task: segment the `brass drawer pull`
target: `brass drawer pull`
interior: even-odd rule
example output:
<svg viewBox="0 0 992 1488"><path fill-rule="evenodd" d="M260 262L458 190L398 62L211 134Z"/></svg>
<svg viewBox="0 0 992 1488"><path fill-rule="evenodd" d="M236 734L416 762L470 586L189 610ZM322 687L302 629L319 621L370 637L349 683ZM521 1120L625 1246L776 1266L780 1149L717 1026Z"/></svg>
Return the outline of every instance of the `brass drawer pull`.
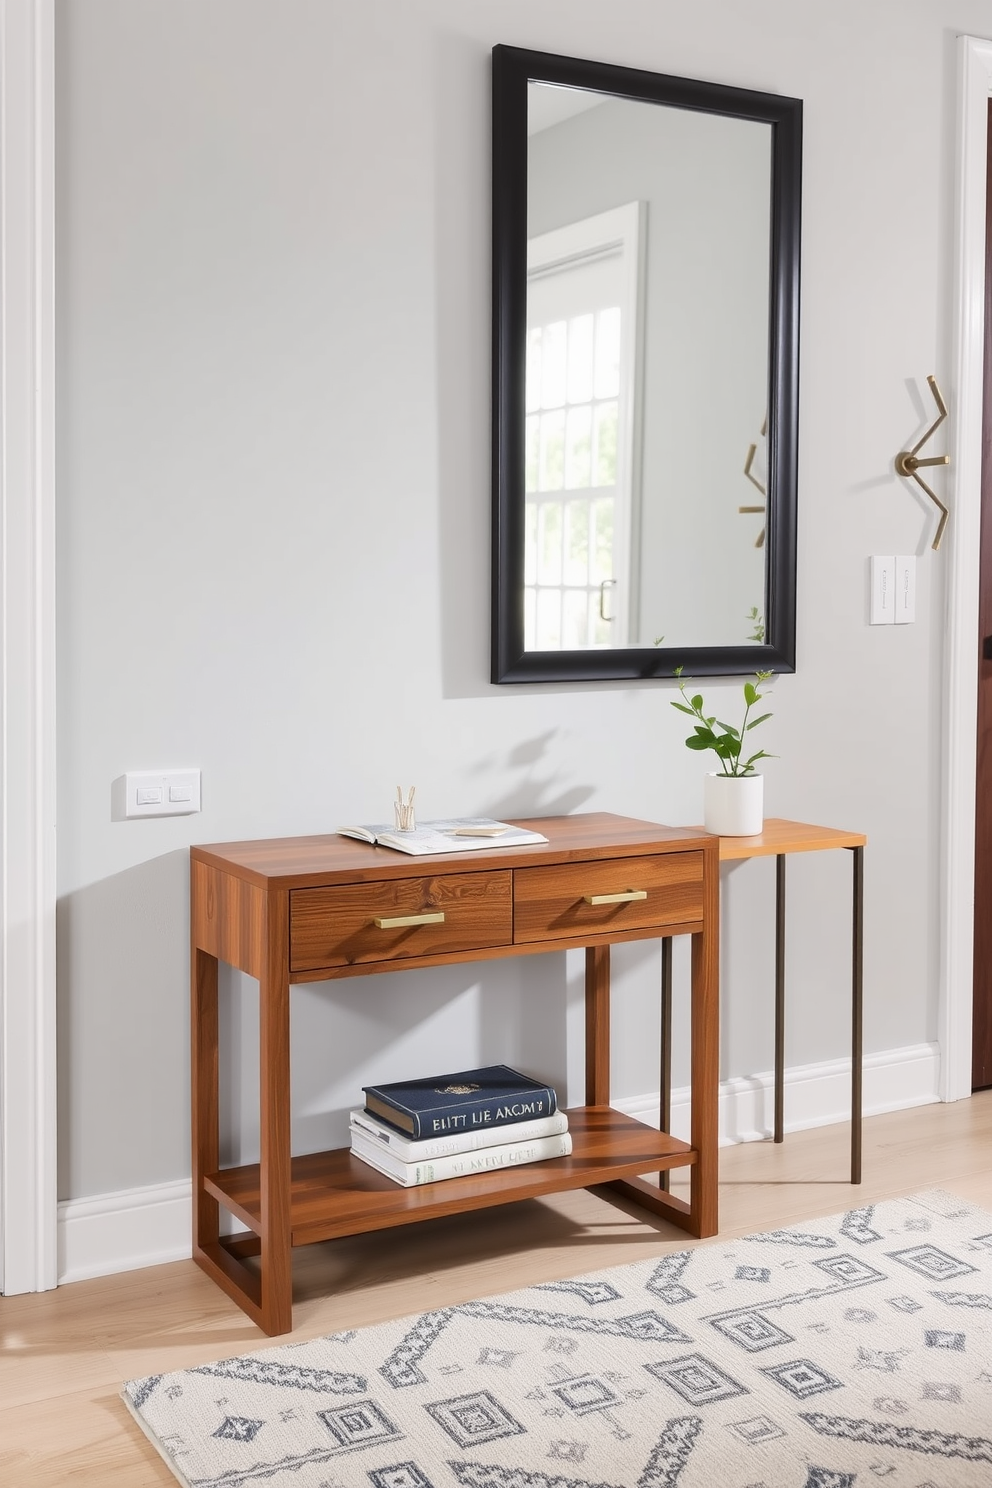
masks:
<svg viewBox="0 0 992 1488"><path fill-rule="evenodd" d="M374 923L377 928L384 929L390 929L441 923L445 920L445 912L429 912L413 915L393 917L375 917Z"/></svg>
<svg viewBox="0 0 992 1488"><path fill-rule="evenodd" d="M621 893L584 896L585 902L591 905L599 905L647 900L648 895L646 890L629 890Z"/></svg>

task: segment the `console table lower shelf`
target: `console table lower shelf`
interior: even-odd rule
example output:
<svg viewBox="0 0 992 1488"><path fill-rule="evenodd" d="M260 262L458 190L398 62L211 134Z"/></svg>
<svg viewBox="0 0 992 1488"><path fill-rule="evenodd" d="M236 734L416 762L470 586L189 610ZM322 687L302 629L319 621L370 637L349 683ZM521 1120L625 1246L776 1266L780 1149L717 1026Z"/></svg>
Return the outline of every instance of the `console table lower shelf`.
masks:
<svg viewBox="0 0 992 1488"><path fill-rule="evenodd" d="M655 1173L694 1163L697 1155L689 1145L609 1107L578 1107L567 1112L574 1149L569 1156L404 1189L342 1148L291 1159L290 1206L292 1245L297 1246L545 1195L567 1189L614 1183L622 1188L644 1173ZM205 1189L254 1232L219 1242L223 1247L241 1255L258 1253L262 1221L260 1167L256 1163L207 1175ZM668 1194L653 1207L668 1217L675 1206L689 1215L689 1206ZM636 1183L631 1194L647 1207L658 1187Z"/></svg>

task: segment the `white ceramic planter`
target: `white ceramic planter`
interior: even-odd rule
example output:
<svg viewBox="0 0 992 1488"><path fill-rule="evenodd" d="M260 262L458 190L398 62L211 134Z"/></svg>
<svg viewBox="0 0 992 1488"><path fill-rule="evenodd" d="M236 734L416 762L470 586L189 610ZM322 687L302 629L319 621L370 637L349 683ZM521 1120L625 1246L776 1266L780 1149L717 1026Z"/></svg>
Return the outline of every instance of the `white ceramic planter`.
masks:
<svg viewBox="0 0 992 1488"><path fill-rule="evenodd" d="M761 833L763 825L763 775L755 774L735 777L709 772L704 778L704 827L707 832L722 836L753 836Z"/></svg>

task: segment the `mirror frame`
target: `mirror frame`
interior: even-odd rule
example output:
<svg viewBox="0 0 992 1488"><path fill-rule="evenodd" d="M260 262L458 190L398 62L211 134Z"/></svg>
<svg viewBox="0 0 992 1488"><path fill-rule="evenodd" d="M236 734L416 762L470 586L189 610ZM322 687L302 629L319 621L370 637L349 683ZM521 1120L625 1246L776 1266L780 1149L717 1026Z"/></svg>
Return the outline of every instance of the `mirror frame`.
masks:
<svg viewBox="0 0 992 1488"><path fill-rule="evenodd" d="M492 682L510 683L671 677L681 665L688 676L747 674L758 670L795 671L796 543L802 100L500 45L493 48L493 191ZM522 596L524 585L524 491L527 250L528 83L532 81L585 89L623 98L768 123L772 130L765 599L766 643L737 646L631 647L552 651L525 651Z"/></svg>

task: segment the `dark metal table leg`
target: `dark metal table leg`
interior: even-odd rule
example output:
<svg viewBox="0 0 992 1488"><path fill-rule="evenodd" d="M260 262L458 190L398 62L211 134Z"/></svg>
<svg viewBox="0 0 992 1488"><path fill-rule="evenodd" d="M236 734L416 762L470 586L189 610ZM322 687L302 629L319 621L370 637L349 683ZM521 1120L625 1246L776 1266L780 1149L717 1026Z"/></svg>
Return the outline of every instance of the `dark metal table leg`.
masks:
<svg viewBox="0 0 992 1488"><path fill-rule="evenodd" d="M864 895L863 872L863 846L852 848L853 860L852 976L852 1087L851 1182L856 1185L862 1181L862 1077L863 1055L863 901Z"/></svg>
<svg viewBox="0 0 992 1488"><path fill-rule="evenodd" d="M671 1122L671 1081L672 1059L671 1037L672 1019L672 937L662 939L661 1010L661 1063L660 1126L663 1131L670 1132ZM667 1170L659 1175L659 1186L664 1191L670 1191L670 1174Z"/></svg>
<svg viewBox="0 0 992 1488"><path fill-rule="evenodd" d="M785 1012L786 856L780 853L776 857L776 932L775 955L775 1054L774 1077L774 1141L780 1144L783 1140L784 1096L783 1090L784 1076L785 1036L784 1032Z"/></svg>

